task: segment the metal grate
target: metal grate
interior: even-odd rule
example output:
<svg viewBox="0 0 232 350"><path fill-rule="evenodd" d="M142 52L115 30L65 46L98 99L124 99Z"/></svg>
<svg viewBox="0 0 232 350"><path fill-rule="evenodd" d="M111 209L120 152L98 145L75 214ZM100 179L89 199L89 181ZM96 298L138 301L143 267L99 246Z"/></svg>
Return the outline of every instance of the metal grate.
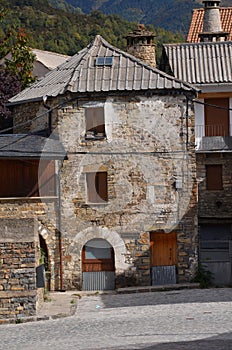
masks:
<svg viewBox="0 0 232 350"><path fill-rule="evenodd" d="M151 268L151 271L152 285L159 285L176 284L176 266L174 265L170 266L156 266Z"/></svg>
<svg viewBox="0 0 232 350"><path fill-rule="evenodd" d="M115 272L111 271L103 271L99 272L83 272L82 277L83 275L83 282L82 289L87 291L96 290L111 290L115 289Z"/></svg>

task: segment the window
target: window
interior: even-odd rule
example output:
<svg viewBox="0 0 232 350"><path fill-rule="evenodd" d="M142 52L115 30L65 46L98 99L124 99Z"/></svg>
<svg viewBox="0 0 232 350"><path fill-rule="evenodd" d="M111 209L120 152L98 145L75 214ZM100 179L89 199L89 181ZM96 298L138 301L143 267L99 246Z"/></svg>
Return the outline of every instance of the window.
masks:
<svg viewBox="0 0 232 350"><path fill-rule="evenodd" d="M229 99L227 98L208 98L210 99L205 99L205 108L205 136L229 136L230 132L229 127ZM220 108L214 107L211 105L217 106Z"/></svg>
<svg viewBox="0 0 232 350"><path fill-rule="evenodd" d="M28 197L51 196L55 195L55 161L43 160L28 159L22 160L5 160L1 159L0 162L0 197L4 198L19 197Z"/></svg>
<svg viewBox="0 0 232 350"><path fill-rule="evenodd" d="M206 165L206 186L207 190L221 190L223 189L222 172L222 165Z"/></svg>
<svg viewBox="0 0 232 350"><path fill-rule="evenodd" d="M104 111L104 107L89 107L85 109L86 129L86 139L101 139L105 138L106 134L105 133L105 128Z"/></svg>
<svg viewBox="0 0 232 350"><path fill-rule="evenodd" d="M109 56L105 56L107 57L97 57L95 62L96 66L112 66L113 62L113 57Z"/></svg>
<svg viewBox="0 0 232 350"><path fill-rule="evenodd" d="M93 172L89 173L86 173L87 190L88 202L93 203L103 203L108 201L108 197L107 178L107 172Z"/></svg>

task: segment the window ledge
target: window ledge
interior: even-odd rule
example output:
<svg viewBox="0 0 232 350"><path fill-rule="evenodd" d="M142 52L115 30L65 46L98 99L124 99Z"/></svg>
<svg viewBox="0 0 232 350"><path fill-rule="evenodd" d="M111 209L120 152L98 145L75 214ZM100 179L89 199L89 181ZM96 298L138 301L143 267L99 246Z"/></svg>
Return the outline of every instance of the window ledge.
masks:
<svg viewBox="0 0 232 350"><path fill-rule="evenodd" d="M91 205L92 207L92 205L95 206L105 206L109 205L109 202L99 203L95 203L89 202L85 204L89 206Z"/></svg>
<svg viewBox="0 0 232 350"><path fill-rule="evenodd" d="M56 196L43 196L41 197L0 197L0 201L5 201L8 200L6 201L16 200L14 201L20 200L24 201L33 200L51 200L58 199L58 197Z"/></svg>
<svg viewBox="0 0 232 350"><path fill-rule="evenodd" d="M106 136L85 136L85 140L88 141L92 141L105 140L106 138Z"/></svg>

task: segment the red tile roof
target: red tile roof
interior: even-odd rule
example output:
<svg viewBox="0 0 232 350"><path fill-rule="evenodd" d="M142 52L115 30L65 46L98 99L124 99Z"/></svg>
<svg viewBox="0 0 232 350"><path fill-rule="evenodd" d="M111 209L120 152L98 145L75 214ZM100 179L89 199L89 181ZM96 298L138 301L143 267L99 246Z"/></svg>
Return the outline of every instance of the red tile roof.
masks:
<svg viewBox="0 0 232 350"><path fill-rule="evenodd" d="M200 38L199 38L198 34L202 32L203 28L204 7L199 9L197 9L193 10L193 13L191 22L188 35L187 38L187 42L200 42ZM232 41L232 7L222 7L218 10L220 10L221 21L222 27L223 32L229 32L229 36L228 40Z"/></svg>

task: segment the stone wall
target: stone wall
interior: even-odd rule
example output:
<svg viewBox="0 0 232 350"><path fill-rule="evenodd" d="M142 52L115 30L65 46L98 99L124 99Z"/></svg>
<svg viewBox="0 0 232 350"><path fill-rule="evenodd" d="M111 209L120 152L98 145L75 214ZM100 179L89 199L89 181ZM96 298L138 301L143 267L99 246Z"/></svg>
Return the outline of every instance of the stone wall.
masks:
<svg viewBox="0 0 232 350"><path fill-rule="evenodd" d="M67 158L63 162L60 170L61 188L61 228L63 251L63 271L64 289L82 289L82 250L87 241L94 238L104 238L113 246L115 254L116 286L150 284L150 232L158 231L167 232L177 231L178 259L178 282L190 281L198 260L196 163L194 145L194 115L192 110L188 110L188 133L186 129L186 99L184 95L147 95L128 96L95 96L77 99L61 104L61 100L53 99L52 104L54 106L59 103L59 108L52 111L53 132L59 136L67 152ZM105 118L106 140L85 140L85 107L104 105ZM107 171L108 202L100 204L88 203L86 187L86 172ZM42 105L27 104L23 114L24 121L42 110ZM55 254L50 258L54 265L57 260L52 239L47 234L45 238L50 251ZM35 217L41 221L45 230L50 220L35 210ZM22 112L22 106L15 113L15 125L21 121L18 117ZM21 132L35 130L32 122L29 127L22 127ZM46 122L41 120L41 128L46 127Z"/></svg>
<svg viewBox="0 0 232 350"><path fill-rule="evenodd" d="M1 219L0 222L0 319L13 318L18 319L21 317L34 315L36 311L36 272L35 268L36 264L36 251L35 234L34 219Z"/></svg>
<svg viewBox="0 0 232 350"><path fill-rule="evenodd" d="M231 218L232 208L232 203L231 199L232 189L231 177L232 171L232 154L228 153L213 153L209 154L197 154L197 175L199 183L199 217L202 218L222 219ZM206 164L222 164L223 190L216 190L214 191L206 189Z"/></svg>
<svg viewBox="0 0 232 350"><path fill-rule="evenodd" d="M49 270L51 274L50 286L50 290L59 289L59 246L57 228L57 198L2 198L0 200L0 223L8 218L15 222L17 232L21 233L21 223L20 219L25 220L29 220L33 217L37 228L35 233L35 237L37 260L37 266L39 263L40 248L39 245L39 235L41 235L47 244L48 252L48 260Z"/></svg>

